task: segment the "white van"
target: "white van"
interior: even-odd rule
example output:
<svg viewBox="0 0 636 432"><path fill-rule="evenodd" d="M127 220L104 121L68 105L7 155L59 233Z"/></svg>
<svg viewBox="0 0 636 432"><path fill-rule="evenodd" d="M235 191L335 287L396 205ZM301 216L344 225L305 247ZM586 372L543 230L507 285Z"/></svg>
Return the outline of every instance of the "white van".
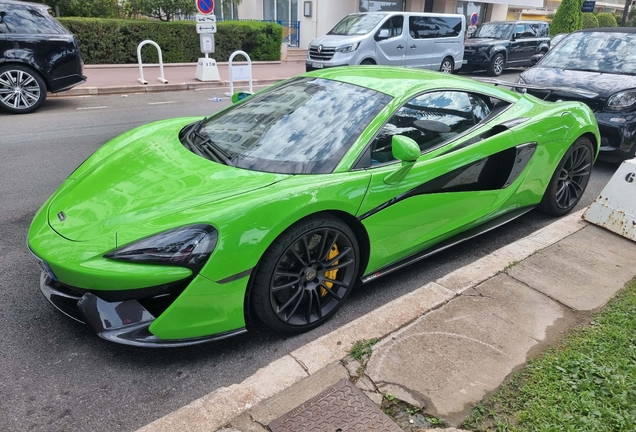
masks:
<svg viewBox="0 0 636 432"><path fill-rule="evenodd" d="M350 14L342 20L325 36L311 40L306 65L306 71L346 65L374 64L412 67L435 70L450 73L460 68L463 62L465 25L465 16L458 14L415 13L406 12L371 12Z"/></svg>

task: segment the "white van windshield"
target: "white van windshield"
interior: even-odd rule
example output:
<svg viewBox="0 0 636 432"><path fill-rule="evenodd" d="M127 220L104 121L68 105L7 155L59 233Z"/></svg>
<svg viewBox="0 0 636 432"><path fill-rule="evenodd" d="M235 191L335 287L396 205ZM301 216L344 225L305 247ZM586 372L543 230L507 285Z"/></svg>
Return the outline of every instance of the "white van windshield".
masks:
<svg viewBox="0 0 636 432"><path fill-rule="evenodd" d="M346 17L337 24L327 35L341 35L345 36L360 35L365 35L372 31L382 19L386 18L386 15L378 14L354 14Z"/></svg>

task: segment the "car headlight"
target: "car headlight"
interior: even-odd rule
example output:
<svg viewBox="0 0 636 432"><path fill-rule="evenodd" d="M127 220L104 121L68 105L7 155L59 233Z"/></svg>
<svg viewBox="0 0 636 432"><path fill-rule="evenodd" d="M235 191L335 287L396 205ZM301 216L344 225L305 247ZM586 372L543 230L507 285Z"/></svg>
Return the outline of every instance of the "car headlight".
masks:
<svg viewBox="0 0 636 432"><path fill-rule="evenodd" d="M620 111L627 110L634 107L636 104L636 90L629 90L616 93L609 98L606 105L606 109L613 111Z"/></svg>
<svg viewBox="0 0 636 432"><path fill-rule="evenodd" d="M359 47L360 43L361 42L358 42L351 45L348 45L336 48L335 51L341 53L347 53L355 51Z"/></svg>
<svg viewBox="0 0 636 432"><path fill-rule="evenodd" d="M476 53L482 53L488 51L490 48L490 46L481 46L476 49Z"/></svg>
<svg viewBox="0 0 636 432"><path fill-rule="evenodd" d="M198 224L174 229L148 237L117 249L104 255L104 258L139 263L176 265L190 268L196 271L200 270L210 256L216 245L218 237L218 231L210 225Z"/></svg>

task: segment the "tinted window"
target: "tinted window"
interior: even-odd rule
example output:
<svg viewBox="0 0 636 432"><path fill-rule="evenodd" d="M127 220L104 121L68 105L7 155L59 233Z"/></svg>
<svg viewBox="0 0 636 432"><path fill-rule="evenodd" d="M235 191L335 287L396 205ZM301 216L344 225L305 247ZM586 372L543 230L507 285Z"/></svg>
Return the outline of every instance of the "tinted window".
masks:
<svg viewBox="0 0 636 432"><path fill-rule="evenodd" d="M549 37L549 27L545 24L531 24L530 27L534 36L537 37Z"/></svg>
<svg viewBox="0 0 636 432"><path fill-rule="evenodd" d="M414 16L410 16L409 19L409 28L410 36L414 39L421 39L432 38L436 37L436 26L431 17Z"/></svg>
<svg viewBox="0 0 636 432"><path fill-rule="evenodd" d="M504 39L508 39L510 36L514 26L513 24L481 24L475 32L471 37L476 38L485 38Z"/></svg>
<svg viewBox="0 0 636 432"><path fill-rule="evenodd" d="M392 136L397 135L404 135L416 141L423 153L429 151L467 131L485 119L490 112L490 99L463 92L445 91L427 93L413 99L397 111L381 129L372 145L372 164L379 164L394 160L392 153Z"/></svg>
<svg viewBox="0 0 636 432"><path fill-rule="evenodd" d="M552 48L541 62L541 67L551 67L560 69L579 70L586 70L599 72L632 75L636 75L636 34L632 33L608 32L583 32L581 33L573 33Z"/></svg>
<svg viewBox="0 0 636 432"><path fill-rule="evenodd" d="M437 32L439 37L457 37L461 33L462 27L462 21L460 18L440 17L434 17L433 19L438 28Z"/></svg>
<svg viewBox="0 0 636 432"><path fill-rule="evenodd" d="M384 29L389 30L389 38L398 36L402 35L403 30L404 18L401 14L398 16L394 16L389 19L384 23L380 29Z"/></svg>
<svg viewBox="0 0 636 432"><path fill-rule="evenodd" d="M306 173L315 174L332 172L353 143L376 115L392 98L386 95L369 89L331 80L310 78L299 78L249 98L245 101L207 120L200 129L200 133L211 140L223 150L237 167L258 171L282 173Z"/></svg>
<svg viewBox="0 0 636 432"><path fill-rule="evenodd" d="M6 15L4 18L4 22L9 33L20 34L57 34L66 33L65 29L53 18L45 11L35 7L27 6L19 6L13 5L9 7L5 6Z"/></svg>

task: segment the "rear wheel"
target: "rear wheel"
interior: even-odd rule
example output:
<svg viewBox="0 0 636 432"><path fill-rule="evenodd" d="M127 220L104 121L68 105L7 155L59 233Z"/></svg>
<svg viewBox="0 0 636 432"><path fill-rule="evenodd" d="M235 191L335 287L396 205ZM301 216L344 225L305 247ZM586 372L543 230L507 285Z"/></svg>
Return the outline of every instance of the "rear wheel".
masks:
<svg viewBox="0 0 636 432"><path fill-rule="evenodd" d="M19 114L32 112L41 107L45 100L47 92L46 85L43 79L30 68L20 65L5 65L0 68L0 106L9 112Z"/></svg>
<svg viewBox="0 0 636 432"><path fill-rule="evenodd" d="M440 68L440 72L445 73L452 74L454 71L454 62L452 58L450 57L446 57L442 62Z"/></svg>
<svg viewBox="0 0 636 432"><path fill-rule="evenodd" d="M366 59L361 62L361 65L375 65L375 61L374 63L373 61L369 59Z"/></svg>
<svg viewBox="0 0 636 432"><path fill-rule="evenodd" d="M347 225L338 218L328 215L321 215L308 218L292 226L273 243L261 259L253 279L250 300L252 309L264 324L276 331L291 333L298 333L312 329L322 324L334 315L348 297L356 282L359 265L359 249L355 235Z"/></svg>
<svg viewBox="0 0 636 432"><path fill-rule="evenodd" d="M492 60L490 65L486 73L491 76L499 76L503 72L505 64L505 58L503 54L499 53L498 52Z"/></svg>
<svg viewBox="0 0 636 432"><path fill-rule="evenodd" d="M593 144L589 138L585 137L579 137L566 152L554 173L541 202L538 207L540 211L553 216L561 216L566 214L572 210L580 200L588 184L592 169L594 150Z"/></svg>

